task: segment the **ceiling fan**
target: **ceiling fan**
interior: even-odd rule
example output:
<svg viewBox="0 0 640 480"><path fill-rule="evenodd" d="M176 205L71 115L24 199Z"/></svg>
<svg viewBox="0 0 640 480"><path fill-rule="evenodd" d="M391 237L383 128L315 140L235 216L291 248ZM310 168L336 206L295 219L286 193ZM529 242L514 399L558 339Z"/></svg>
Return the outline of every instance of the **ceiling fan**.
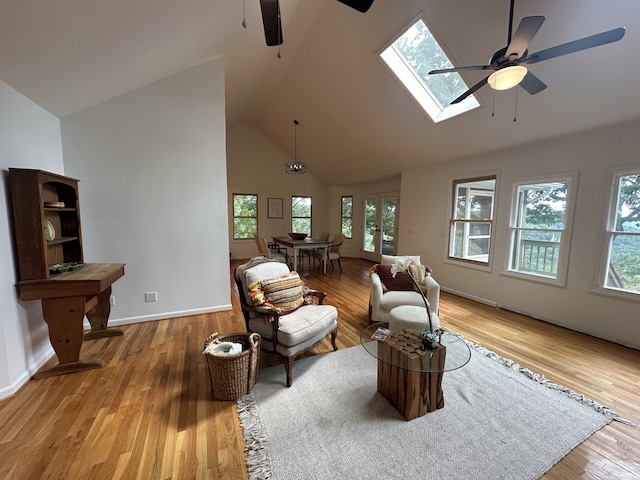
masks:
<svg viewBox="0 0 640 480"><path fill-rule="evenodd" d="M621 27L552 47L532 54L528 53L529 44L534 37L545 20L545 16L529 16L522 19L514 35L512 37L514 0L511 0L510 8L507 46L499 50L492 55L487 65L467 66L433 70L429 74L444 74L454 72L481 70L493 70L494 72L474 85L457 98L453 100L451 104L459 103L488 83L496 90L504 90L519 85L532 95L544 90L547 86L523 65L532 64L579 51L618 41L625 35L625 28Z"/></svg>
<svg viewBox="0 0 640 480"><path fill-rule="evenodd" d="M281 18L280 13L279 0L260 0L261 9L266 42L267 46L272 46L281 45L283 42ZM362 13L367 12L374 0L337 0L340 2Z"/></svg>

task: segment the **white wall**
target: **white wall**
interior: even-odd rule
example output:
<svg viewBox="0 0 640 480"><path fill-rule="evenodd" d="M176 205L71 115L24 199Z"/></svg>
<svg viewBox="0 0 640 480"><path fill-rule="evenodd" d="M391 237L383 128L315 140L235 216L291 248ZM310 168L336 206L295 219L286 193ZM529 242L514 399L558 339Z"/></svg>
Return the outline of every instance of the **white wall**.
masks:
<svg viewBox="0 0 640 480"><path fill-rule="evenodd" d="M227 131L227 156L229 211L229 234L230 252L233 259L245 259L257 255L257 248L253 240L233 240L232 193L259 194L259 233L267 238L285 235L291 231L291 212L288 203L293 195L312 196L313 221L312 230L314 236L326 231L332 236L341 231L341 196L351 195L354 199L354 218L353 238L345 240L341 249L341 255L345 257L359 257L362 243L362 225L363 221L362 194L396 191L400 191L400 178L359 185L337 186L325 186L314 177L312 168L306 175L293 175L284 173L284 163L293 160L251 125L241 125ZM284 210L282 219L267 218L267 201L268 197L283 198ZM336 172L336 184L340 181L339 172Z"/></svg>
<svg viewBox="0 0 640 480"><path fill-rule="evenodd" d="M434 276L444 288L495 303L501 307L622 344L640 349L640 303L593 292L609 193L608 169L626 165L640 165L637 149L640 120L629 123L457 161L431 165L403 173L399 244L401 254L418 253L424 262L434 268ZM567 173L574 171L580 172L566 287L557 287L503 275L508 247L507 230L511 196L510 189L512 179L545 174ZM499 173L499 190L495 212L495 245L492 271L486 272L445 262L446 250L445 233L448 227L449 186L453 176L475 176L488 172Z"/></svg>
<svg viewBox="0 0 640 480"><path fill-rule="evenodd" d="M43 319L39 301L19 301L15 287L16 275L13 252L13 243L7 173L9 167L40 169L64 174L59 120L0 80L0 166L2 170L2 181L0 185L0 201L3 213L0 217L0 398L13 394L53 352L48 337L48 330Z"/></svg>
<svg viewBox="0 0 640 480"><path fill-rule="evenodd" d="M79 188L85 261L125 263L125 276L112 285L116 303L111 313L110 325L230 309L225 137L224 59L221 57L64 118L61 122L66 174L81 180ZM158 292L158 302L145 303L145 292Z"/></svg>
<svg viewBox="0 0 640 480"><path fill-rule="evenodd" d="M250 125L241 125L227 131L227 147L229 238L231 258L246 259L258 254L254 240L233 240L233 222L232 194L258 194L259 208L258 229L260 234L268 239L274 236L286 236L291 230L291 209L290 204L292 196L312 196L312 235L320 235L324 230L333 233L339 230L340 225L329 225L328 206L329 190L315 178L312 171L302 175L285 174L284 166L291 158L257 130ZM283 219L276 219L267 217L267 198L283 198Z"/></svg>

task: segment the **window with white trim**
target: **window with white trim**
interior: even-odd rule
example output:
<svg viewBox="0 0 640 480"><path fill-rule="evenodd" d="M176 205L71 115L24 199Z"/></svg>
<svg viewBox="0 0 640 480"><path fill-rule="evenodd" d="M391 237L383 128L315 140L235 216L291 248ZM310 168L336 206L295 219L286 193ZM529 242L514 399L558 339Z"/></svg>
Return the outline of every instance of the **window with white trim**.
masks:
<svg viewBox="0 0 640 480"><path fill-rule="evenodd" d="M244 239L253 239L254 235L258 232L258 195L252 194L237 194L233 193L233 240Z"/></svg>
<svg viewBox="0 0 640 480"><path fill-rule="evenodd" d="M353 196L341 196L341 233L345 235L345 238L350 239L352 238L353 220Z"/></svg>
<svg viewBox="0 0 640 480"><path fill-rule="evenodd" d="M291 205L292 211L292 228L291 232L298 233L305 233L309 236L311 236L312 220L312 197L308 196L292 196L292 201Z"/></svg>
<svg viewBox="0 0 640 480"><path fill-rule="evenodd" d="M574 175L557 177L542 177L513 182L512 208L509 227L510 246L508 264L508 271L559 284L565 283L571 233L572 213L577 180Z"/></svg>
<svg viewBox="0 0 640 480"><path fill-rule="evenodd" d="M496 175L479 178L459 179L453 181L453 198L452 213L450 221L449 244L448 258L452 259L461 260L486 266L489 264L493 227L494 199L495 193Z"/></svg>
<svg viewBox="0 0 640 480"><path fill-rule="evenodd" d="M601 281L605 289L608 289L636 294L640 294L640 167L634 171L628 171L614 174L612 195L609 207L608 223L605 235L606 239L606 264Z"/></svg>

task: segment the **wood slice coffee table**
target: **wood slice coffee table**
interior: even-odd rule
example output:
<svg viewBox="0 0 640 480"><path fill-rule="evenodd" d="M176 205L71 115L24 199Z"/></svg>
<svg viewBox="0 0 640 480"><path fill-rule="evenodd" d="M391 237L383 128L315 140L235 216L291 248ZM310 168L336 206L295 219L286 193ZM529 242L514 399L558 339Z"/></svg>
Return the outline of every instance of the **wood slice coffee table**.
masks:
<svg viewBox="0 0 640 480"><path fill-rule="evenodd" d="M377 391L393 405L406 420L411 420L445 406L442 388L443 373L461 368L468 363L471 357L470 348L462 338L450 332L441 330L440 342L427 340L424 350L421 334L427 325L420 323L407 325L406 321L392 321L372 324L361 332L361 343L367 352L378 359L377 384ZM380 329L388 329L388 335L383 339L377 340L372 338Z"/></svg>

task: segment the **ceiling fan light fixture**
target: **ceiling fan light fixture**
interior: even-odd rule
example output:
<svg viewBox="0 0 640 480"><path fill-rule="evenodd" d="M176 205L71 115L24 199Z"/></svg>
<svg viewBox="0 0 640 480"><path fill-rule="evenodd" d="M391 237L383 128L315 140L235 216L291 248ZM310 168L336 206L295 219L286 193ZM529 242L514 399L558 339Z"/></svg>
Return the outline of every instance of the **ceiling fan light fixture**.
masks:
<svg viewBox="0 0 640 480"><path fill-rule="evenodd" d="M520 65L516 65L503 68L496 71L488 77L487 81L494 90L506 90L515 87L521 82L528 72L526 67Z"/></svg>

